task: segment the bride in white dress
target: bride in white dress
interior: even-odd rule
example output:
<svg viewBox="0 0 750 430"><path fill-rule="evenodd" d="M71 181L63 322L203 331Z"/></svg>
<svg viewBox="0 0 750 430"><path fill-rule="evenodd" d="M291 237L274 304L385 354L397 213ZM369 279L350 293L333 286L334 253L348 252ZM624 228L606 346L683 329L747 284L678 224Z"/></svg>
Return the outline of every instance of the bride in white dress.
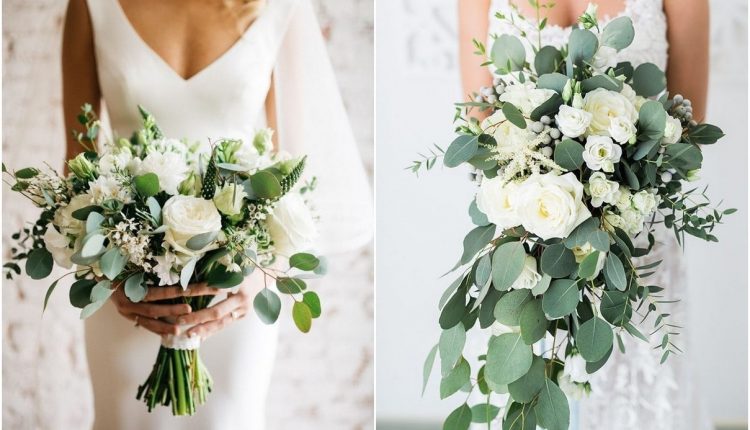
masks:
<svg viewBox="0 0 750 430"><path fill-rule="evenodd" d="M63 100L66 125L72 126L81 104L90 103L107 118L114 136L127 137L140 126L137 104L152 112L166 135L202 142L223 137L251 139L256 128L267 125L276 130L276 149L309 155L307 172L319 180L314 203L321 220L319 251L332 257L358 248L370 240L372 215L370 190L312 8L307 0L165 0L157 2L140 0L70 0L66 18L63 45ZM215 297L214 303L224 301L227 310L216 315L203 313L192 330L204 339L201 355L214 380L214 390L195 416L174 418L169 408L160 407L148 414L145 404L135 399L136 389L148 376L159 346L159 336L172 328L158 316L183 311L164 305L131 304L124 300L113 300L85 323L86 348L94 395L95 429L164 429L178 426L184 429L265 429L265 399L271 379L278 334L277 327L263 325L252 312L252 289L260 287L250 278L235 295ZM82 149L68 137L68 159Z"/></svg>
<svg viewBox="0 0 750 430"><path fill-rule="evenodd" d="M711 428L692 382L689 363L692 350L685 348L686 354L670 357L664 365L659 365L661 352L651 348L661 340L658 332L650 344L624 336L627 354L614 353L607 364L591 381L592 391L589 397L571 405L573 411L570 428L574 430L627 430L638 429L661 430L707 430ZM619 16L631 17L635 30L635 38L631 46L618 53L618 61L629 61L635 66L647 62L654 63L667 73L668 89L671 94L682 94L692 101L694 116L699 121L704 118L708 77L708 4L707 0L602 0L591 2L597 5L600 25ZM507 34L519 35L523 31L536 38L536 12L528 0L459 0L461 73L464 93L469 94L492 84L492 76L480 65L483 60L473 53L472 39L492 41L492 35ZM660 229L657 233L657 244L648 261L665 260L655 275L654 284L666 286L665 293L672 299L684 299L686 285L682 277L681 252L671 232ZM572 27L588 5L588 0L557 0L552 10L541 9L541 17L548 17L548 22L541 34L542 45L560 46L566 42ZM667 304L674 323L684 323L687 316L682 303ZM514 16L515 26L494 17L498 12L506 16ZM481 351L487 343L478 338L469 343ZM679 336L681 345L685 346L685 336ZM538 0L539 4L552 3L544 0ZM526 17L525 21L518 18L518 13ZM653 327L647 320L643 327ZM531 47L527 45L527 53L532 53Z"/></svg>

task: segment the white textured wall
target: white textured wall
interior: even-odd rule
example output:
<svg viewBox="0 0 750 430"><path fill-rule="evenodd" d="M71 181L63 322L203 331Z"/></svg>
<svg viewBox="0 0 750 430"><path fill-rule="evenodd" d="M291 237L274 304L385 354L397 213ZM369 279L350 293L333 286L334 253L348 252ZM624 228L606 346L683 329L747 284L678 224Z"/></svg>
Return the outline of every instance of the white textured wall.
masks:
<svg viewBox="0 0 750 430"><path fill-rule="evenodd" d="M373 303L371 250L351 256L352 263L346 262L339 271L331 273L325 286L325 318L318 320L312 334L302 335L284 318L274 383L269 400L269 420L271 429L372 429L373 386ZM81 429L91 420L92 406L82 336L82 326L67 302L67 290L58 287L45 316L41 319L41 306L48 283L25 280L4 281L2 290L3 314L3 427L11 429ZM61 28L66 0L5 0L3 4L3 162L14 167L40 164L42 160L58 166L63 156L59 55ZM372 57L372 0L353 0L335 3L314 0L319 18L366 166L372 171L373 86ZM33 207L3 187L3 260L8 256L9 235L36 213Z"/></svg>
<svg viewBox="0 0 750 430"><path fill-rule="evenodd" d="M472 227L465 212L474 189L463 171L439 168L417 179L404 169L418 151L425 151L433 142L445 146L454 136L452 128L453 104L461 95L457 65L456 0L394 0L376 2L377 107L377 259L377 421L402 424L411 421L435 422L443 419L462 399L438 400L438 378L434 375L424 397L420 398L423 359L439 337L437 302L452 279L437 279L458 258L463 235ZM684 305L689 309L688 331L690 351L674 360L690 360L711 417L716 422L747 422L747 115L747 3L743 0L711 0L711 70L709 118L729 135L717 145L706 149L703 176L711 184L710 195L741 211L716 230L722 242L714 245L689 240L686 253L689 280Z"/></svg>

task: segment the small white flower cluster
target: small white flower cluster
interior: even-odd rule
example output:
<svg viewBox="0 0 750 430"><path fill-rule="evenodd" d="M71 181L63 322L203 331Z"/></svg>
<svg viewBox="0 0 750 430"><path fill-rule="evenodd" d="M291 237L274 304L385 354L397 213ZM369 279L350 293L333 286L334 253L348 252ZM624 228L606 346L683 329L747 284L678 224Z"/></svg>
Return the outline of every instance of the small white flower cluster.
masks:
<svg viewBox="0 0 750 430"><path fill-rule="evenodd" d="M108 237L112 241L113 245L119 247L128 258L130 262L142 268L149 273L153 267L151 261L154 257L150 250L150 236L142 233L145 227L139 222L128 219L125 219L114 226L109 232Z"/></svg>
<svg viewBox="0 0 750 430"><path fill-rule="evenodd" d="M604 214L604 226L613 229L616 227L622 229L630 235L633 236L639 233L643 230L645 219L655 211L658 205L657 195L651 190L643 190L637 193L633 194L625 188L621 186L617 200L613 206L605 207Z"/></svg>
<svg viewBox="0 0 750 430"><path fill-rule="evenodd" d="M60 177L54 173L50 174L41 172L29 179L18 182L24 183L25 189L24 193L39 207L48 207L53 206L49 203L59 204L68 200L68 187L65 181Z"/></svg>

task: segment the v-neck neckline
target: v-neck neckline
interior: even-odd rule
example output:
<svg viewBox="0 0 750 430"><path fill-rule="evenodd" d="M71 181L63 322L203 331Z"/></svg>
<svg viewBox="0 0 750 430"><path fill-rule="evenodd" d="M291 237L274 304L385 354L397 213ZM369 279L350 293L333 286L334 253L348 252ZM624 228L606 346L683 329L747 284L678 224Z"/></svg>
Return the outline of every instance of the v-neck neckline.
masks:
<svg viewBox="0 0 750 430"><path fill-rule="evenodd" d="M188 77L184 77L176 70L153 48L146 41L138 32L129 19L119 0L112 0L123 24L142 47L163 67L167 69L170 74L184 84L189 84L219 65L223 60L236 50L244 42L266 14L262 12L231 46L221 54L196 72Z"/></svg>

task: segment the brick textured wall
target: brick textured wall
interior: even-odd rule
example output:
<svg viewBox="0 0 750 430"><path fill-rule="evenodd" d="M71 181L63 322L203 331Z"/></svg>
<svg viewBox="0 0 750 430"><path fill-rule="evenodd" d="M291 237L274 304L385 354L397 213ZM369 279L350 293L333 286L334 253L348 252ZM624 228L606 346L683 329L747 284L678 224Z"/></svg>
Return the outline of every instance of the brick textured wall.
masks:
<svg viewBox="0 0 750 430"><path fill-rule="evenodd" d="M288 321L283 321L274 385L269 398L269 421L271 429L372 429L373 379L373 306L371 249L366 249L338 267L348 267L347 273L330 274L337 280L325 285L325 318L316 322L314 333L302 337ZM83 428L91 421L92 407L81 325L76 312L68 306L65 289L57 290L43 319L41 315L41 305L48 283L20 279L3 282L3 427L15 429ZM58 167L63 156L59 60L60 35L66 0L5 0L3 4L3 162L11 166L37 165L43 161ZM372 173L372 107L373 103L372 54L373 31L372 0L353 0L332 5L321 0L314 0L315 6L366 166ZM11 195L5 185L3 197L3 259L7 258L10 234L36 213L33 207L17 195Z"/></svg>

